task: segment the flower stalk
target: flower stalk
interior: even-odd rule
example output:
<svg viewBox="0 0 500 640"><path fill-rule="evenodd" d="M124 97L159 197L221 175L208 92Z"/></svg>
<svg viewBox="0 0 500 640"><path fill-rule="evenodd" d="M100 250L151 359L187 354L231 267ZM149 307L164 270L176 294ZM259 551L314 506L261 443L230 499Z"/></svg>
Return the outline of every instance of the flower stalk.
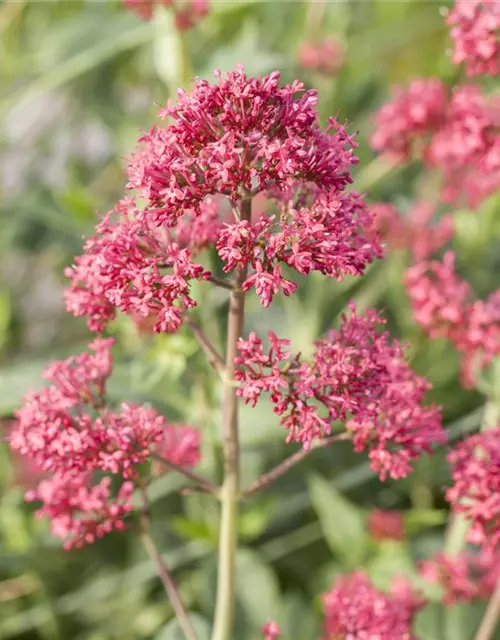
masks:
<svg viewBox="0 0 500 640"><path fill-rule="evenodd" d="M222 414L224 477L220 495L221 503L221 518L219 538L219 553L217 587L216 605L212 640L231 640L235 603L236 559L238 522L238 504L240 488L240 460L238 424L238 402L234 380L237 352L237 342L243 333L245 294L241 286L247 275L247 267L240 267L237 271L235 279L235 288L231 293L229 303L227 344ZM240 219L249 221L251 217L251 198L242 200L240 207Z"/></svg>
<svg viewBox="0 0 500 640"><path fill-rule="evenodd" d="M174 610L178 622L184 634L186 640L198 640L198 637L190 619L175 582L159 551L150 533L150 508L149 501L145 487L141 483L140 491L142 502L141 525L141 537L145 548L149 556L156 566L159 577L163 585L168 598Z"/></svg>

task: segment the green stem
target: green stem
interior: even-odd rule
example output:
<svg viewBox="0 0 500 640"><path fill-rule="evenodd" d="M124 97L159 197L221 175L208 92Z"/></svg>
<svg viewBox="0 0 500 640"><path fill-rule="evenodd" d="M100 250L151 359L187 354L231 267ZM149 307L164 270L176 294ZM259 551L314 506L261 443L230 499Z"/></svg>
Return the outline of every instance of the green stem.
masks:
<svg viewBox="0 0 500 640"><path fill-rule="evenodd" d="M445 538L445 542L444 551L446 555L453 557L458 556L465 548L467 541L467 536L470 526L470 521L460 513L456 513L451 517ZM495 397L487 399L481 423L481 431L485 431L492 428L495 428L500 418L500 400Z"/></svg>
<svg viewBox="0 0 500 640"><path fill-rule="evenodd" d="M495 632L498 627L498 621L500 617L500 581L496 584L496 588L488 603L488 605L479 628L473 640L490 640L495 637Z"/></svg>
<svg viewBox="0 0 500 640"><path fill-rule="evenodd" d="M212 640L231 640L234 617L236 584L236 561L238 522L238 504L240 489L240 477L238 419L238 409L237 388L234 383L235 361L237 354L237 341L243 335L245 294L241 287L246 277L246 268L239 268L236 273L235 287L230 296L228 318L228 329L222 415L224 470L224 478L220 494L221 506L221 520L219 538L219 553L216 604ZM240 214L241 220L251 220L251 199L246 199L241 202Z"/></svg>

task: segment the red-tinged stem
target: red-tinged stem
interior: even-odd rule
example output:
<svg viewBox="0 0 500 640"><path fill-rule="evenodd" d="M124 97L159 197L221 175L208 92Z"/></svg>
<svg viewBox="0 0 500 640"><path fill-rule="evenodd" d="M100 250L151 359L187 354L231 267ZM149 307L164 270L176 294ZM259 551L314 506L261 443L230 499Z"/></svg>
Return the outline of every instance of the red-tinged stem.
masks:
<svg viewBox="0 0 500 640"><path fill-rule="evenodd" d="M186 640L198 640L197 634L191 622L187 611L183 602L176 584L155 544L150 532L150 506L146 490L141 483L140 490L142 501L141 536L146 550L151 559L156 566L159 577L163 585L168 598L174 610L178 623L182 630Z"/></svg>
<svg viewBox="0 0 500 640"><path fill-rule="evenodd" d="M212 275L210 275L207 279L208 282L210 282L215 285L229 290L232 291L234 287L232 283L224 278L220 278L216 276Z"/></svg>
<svg viewBox="0 0 500 640"><path fill-rule="evenodd" d="M201 328L191 319L188 319L188 324L199 343L207 355L209 362L222 377L225 371L225 363L223 357L218 352Z"/></svg>
<svg viewBox="0 0 500 640"><path fill-rule="evenodd" d="M346 432L338 434L315 441L311 445L310 449L301 449L290 456L281 463L269 471L263 474L241 494L245 498L249 497L271 485L280 477L287 473L292 467L299 463L313 451L317 449L326 447L336 442L350 439L350 434Z"/></svg>
<svg viewBox="0 0 500 640"><path fill-rule="evenodd" d="M234 381L235 367L235 359L237 355L237 341L243 335L245 294L242 288L247 272L246 268L240 268L236 270L235 287L231 293L229 303L227 344L222 413L222 425L224 468L224 477L220 495L221 503L221 518L219 538L219 553L216 602L212 640L234 640L233 628L236 588L236 562L238 519L238 508L240 476L238 417L238 401ZM240 205L240 219L251 220L251 200L248 196Z"/></svg>
<svg viewBox="0 0 500 640"><path fill-rule="evenodd" d="M177 472L195 484L195 488L207 493L217 496L219 492L219 488L208 480L197 474L188 470L181 466L167 460L155 452L151 452L151 457L159 462L167 468Z"/></svg>
<svg viewBox="0 0 500 640"><path fill-rule="evenodd" d="M474 637L473 640L491 640L495 635L500 617L500 581L498 581L494 592L489 601L483 618L479 628Z"/></svg>

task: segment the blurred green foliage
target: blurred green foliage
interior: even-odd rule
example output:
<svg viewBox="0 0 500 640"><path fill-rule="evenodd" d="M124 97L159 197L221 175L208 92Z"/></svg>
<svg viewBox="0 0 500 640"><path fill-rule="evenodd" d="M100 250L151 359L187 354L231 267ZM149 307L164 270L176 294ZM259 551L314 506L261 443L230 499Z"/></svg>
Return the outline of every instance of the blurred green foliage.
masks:
<svg viewBox="0 0 500 640"><path fill-rule="evenodd" d="M5 430L24 393L40 384L40 374L45 362L77 351L89 340L85 324L64 313L62 270L81 249L83 235L90 234L98 212L106 212L123 192L125 161L141 131L151 125L158 107L194 76L210 77L214 68L227 70L242 62L250 75L280 69L286 82L298 77L319 89L321 118L337 114L359 130L359 159L354 185L371 199L393 202L404 211L433 184L417 165L391 172L376 159L367 144L373 111L387 98L391 85L431 73L450 80L456 73L445 53L449 45L438 2L418 0L351 0L343 2L213 0L211 14L193 32L177 34L166 11L153 23L140 22L117 2L4 0L0 7L0 222L0 410ZM362 563L381 587L397 572L408 573L418 583L413 561L440 549L444 523L442 489L448 478L442 454L420 460L414 475L401 482L378 483L365 459L343 444L314 453L266 493L242 506L237 640L256 639L260 626L271 616L279 621L287 638L299 640L317 637L321 605L319 596L338 574ZM34 519L32 506L24 504L19 479L20 461L10 459L6 445L0 451L0 638L59 640L170 640L180 637L162 590L134 532L113 535L81 551L65 553L49 535L46 523ZM428 342L413 324L401 279L406 257L396 253L372 268L365 278L336 283L312 276L304 279L296 297L278 301L266 312L251 298L247 328L286 335L305 353L314 339L336 322L348 299L385 309L391 332L409 345L413 367L433 381L432 399L443 404L451 439L477 428L481 415L481 397L460 387L457 355L444 341ZM120 319L115 329L119 347L110 393L114 401L126 399L154 404L171 419L198 425L205 432L202 471L215 474L219 457L219 387L189 334L155 337L140 334L128 320ZM169 475L157 479L151 488L154 522L153 534L176 575L203 640L213 607L218 507L198 494L179 495L182 482ZM494 198L477 214L456 211L459 266L482 295L498 286L499 200ZM256 409L242 408L243 483L248 483L286 456L283 434L269 408L262 402ZM335 34L347 47L347 63L335 79L298 69L297 52L301 42ZM424 640L468 640L482 607L457 608L445 615L436 604L419 618L419 632ZM404 509L408 541L378 545L368 539L365 522L369 508ZM224 299L210 298L200 302L199 317L216 345L224 334ZM440 593L428 593L436 602Z"/></svg>

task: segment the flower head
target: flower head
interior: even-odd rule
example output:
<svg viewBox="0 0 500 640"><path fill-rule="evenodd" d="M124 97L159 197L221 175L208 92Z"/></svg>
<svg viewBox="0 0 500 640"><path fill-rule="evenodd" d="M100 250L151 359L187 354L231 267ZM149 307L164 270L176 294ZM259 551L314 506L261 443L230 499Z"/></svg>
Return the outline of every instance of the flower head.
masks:
<svg viewBox="0 0 500 640"><path fill-rule="evenodd" d="M314 70L326 75L335 76L344 62L345 54L344 50L339 40L334 37L328 37L319 42L304 41L301 45L298 52L298 63L302 68Z"/></svg>
<svg viewBox="0 0 500 640"><path fill-rule="evenodd" d="M373 467L384 480L388 474L395 478L407 475L411 470L410 461L431 448L433 442L443 442L445 438L441 425L439 410L435 407L423 407L422 402L429 387L428 383L413 372L405 362L402 350L397 341L390 345L388 333L379 334L375 326L382 321L374 311L369 311L363 316L356 315L355 308L351 304L351 315L345 315L338 330L332 330L326 339L317 341L315 353L310 363L302 361L300 354L294 357L288 350L289 342L269 332L270 349L266 352L260 339L253 333L245 340L239 340L236 377L240 384L237 394L254 407L262 393L269 393L276 414L281 416L280 422L288 431L287 442L294 440L307 448L314 440L332 432L332 424L338 421L344 422L357 451L368 450Z"/></svg>
<svg viewBox="0 0 500 640"><path fill-rule="evenodd" d="M477 599L489 599L500 577L500 558L499 554L486 549L482 549L475 553L466 551L455 557L440 553L432 558L421 563L419 569L421 575L431 583L439 584L443 590L443 603L448 605L463 601L468 602Z"/></svg>
<svg viewBox="0 0 500 640"><path fill-rule="evenodd" d="M325 615L324 626L325 635L323 640L336 640L342 638L353 640L409 640L417 640L412 630L414 616L425 603L421 598L412 593L408 586L401 583L395 584L391 592L386 594L376 589L363 572L356 572L339 578L331 591L323 595L323 603Z"/></svg>
<svg viewBox="0 0 500 640"><path fill-rule="evenodd" d="M349 173L351 165L356 162L353 139L339 123L330 118L326 133L321 130L315 108L317 96L314 90L304 91L303 85L297 81L290 85L280 86L278 71L263 78L248 78L241 67L225 75L216 72L217 85L200 79L191 94L180 90L176 104L169 103L159 114L170 122L165 127L155 126L141 140L141 147L129 165L129 187L137 190L148 204L145 214L157 223L173 226L185 210L191 208L198 214L200 204L206 196L221 193L235 201L272 187L284 190L297 180L314 183L331 191L341 191L351 180Z"/></svg>
<svg viewBox="0 0 500 640"><path fill-rule="evenodd" d="M176 26L180 31L184 31L193 28L200 19L208 14L209 10L209 0L186 0L181 2L178 0L123 0L124 6L137 15L140 19L148 21L152 19L155 7L159 6L170 7L174 13Z"/></svg>
<svg viewBox="0 0 500 640"><path fill-rule="evenodd" d="M392 99L381 108L376 115L375 122L376 129L371 138L371 145L374 150L389 153L397 159L404 160L411 155L415 142L423 138L424 140L441 125L445 116L447 104L447 92L441 81L436 78L418 79L411 82L407 88L396 87L393 91Z"/></svg>
<svg viewBox="0 0 500 640"><path fill-rule="evenodd" d="M471 543L482 545L489 549L495 549L500 541L500 429L496 428L473 435L457 445L450 452L447 458L451 466L453 485L446 491L446 498L452 505L454 510L462 514L472 523L468 538Z"/></svg>
<svg viewBox="0 0 500 640"><path fill-rule="evenodd" d="M402 513L398 511L374 509L370 512L368 519L368 530L372 538L377 541L390 540L403 540L405 536L404 527L404 523Z"/></svg>
<svg viewBox="0 0 500 640"><path fill-rule="evenodd" d="M155 331L176 331L182 323L183 311L197 305L190 295L190 280L205 280L211 274L192 260L191 249L180 247L165 230L150 226L132 201L123 201L117 206L118 220L112 220L113 211L98 225L96 235L85 244L83 256L75 258L75 264L65 271L72 284L66 293L67 308L78 316L87 316L89 328L95 331L102 331L118 309L130 315L155 316ZM193 234L191 238L201 242L200 237Z"/></svg>
<svg viewBox="0 0 500 640"><path fill-rule="evenodd" d="M279 627L276 622L270 622L265 624L261 631L262 635L264 635L266 640L275 640L281 636L281 632Z"/></svg>
<svg viewBox="0 0 500 640"><path fill-rule="evenodd" d="M468 76L487 75L494 76L500 74L500 6L497 0L455 0L455 4L445 20L451 28L450 35L453 41L453 50L452 59L455 64L465 64Z"/></svg>

